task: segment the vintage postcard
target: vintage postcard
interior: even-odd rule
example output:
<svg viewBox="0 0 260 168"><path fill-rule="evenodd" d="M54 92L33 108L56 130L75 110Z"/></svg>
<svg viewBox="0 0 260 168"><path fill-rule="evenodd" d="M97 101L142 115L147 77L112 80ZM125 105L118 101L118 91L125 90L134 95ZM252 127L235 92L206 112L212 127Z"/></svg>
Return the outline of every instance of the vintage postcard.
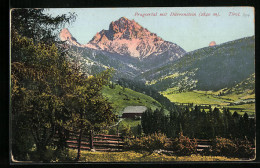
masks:
<svg viewBox="0 0 260 168"><path fill-rule="evenodd" d="M134 163L150 162L157 163L200 161L252 161L256 158L255 113L255 12L253 7L169 7L161 8L154 7L150 8L86 8L10 9L10 66L11 103L10 118L10 153L11 163L89 163L111 162Z"/></svg>

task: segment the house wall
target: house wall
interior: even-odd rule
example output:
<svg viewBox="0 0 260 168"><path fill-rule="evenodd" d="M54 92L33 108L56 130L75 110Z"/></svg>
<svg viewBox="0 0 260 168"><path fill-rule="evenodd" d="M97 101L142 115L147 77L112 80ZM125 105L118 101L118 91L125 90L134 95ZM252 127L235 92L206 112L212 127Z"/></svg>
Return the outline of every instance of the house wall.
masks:
<svg viewBox="0 0 260 168"><path fill-rule="evenodd" d="M140 116L143 114L141 113L123 113L122 116L122 118L135 118L135 116Z"/></svg>

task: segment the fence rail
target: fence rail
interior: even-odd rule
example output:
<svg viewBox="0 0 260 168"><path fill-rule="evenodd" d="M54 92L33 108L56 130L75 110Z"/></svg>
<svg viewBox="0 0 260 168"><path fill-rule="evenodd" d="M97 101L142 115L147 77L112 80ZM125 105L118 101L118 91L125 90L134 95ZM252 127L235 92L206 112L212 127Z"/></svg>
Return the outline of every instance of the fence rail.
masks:
<svg viewBox="0 0 260 168"><path fill-rule="evenodd" d="M96 134L91 137L91 135L86 135L82 136L81 141L81 149L84 150L90 150L94 148L97 151L122 151L125 145L124 140L123 142L123 137L119 135L112 135L100 134ZM197 152L199 153L208 148L212 145L212 142L210 140L200 139L196 139L197 145ZM77 138L79 135L80 134L72 133L71 132L69 140L66 141L67 144L69 148L76 149L78 148L78 140ZM173 139L168 139L171 141L173 141ZM193 141L195 140L190 140Z"/></svg>
<svg viewBox="0 0 260 168"><path fill-rule="evenodd" d="M112 135L100 134L97 134L93 135L87 135L83 135L81 139L81 149L84 150L90 150L94 148L97 151L120 151L123 149L124 145L123 137L119 135ZM77 133L70 133L70 137L69 140L66 141L68 147L73 149L77 149L78 147L78 138L79 134Z"/></svg>

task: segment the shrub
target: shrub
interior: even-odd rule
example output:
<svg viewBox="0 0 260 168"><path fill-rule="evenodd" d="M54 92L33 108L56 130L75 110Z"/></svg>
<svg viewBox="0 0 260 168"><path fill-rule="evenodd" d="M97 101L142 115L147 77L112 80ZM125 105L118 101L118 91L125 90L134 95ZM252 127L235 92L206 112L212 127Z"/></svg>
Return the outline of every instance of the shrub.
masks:
<svg viewBox="0 0 260 168"><path fill-rule="evenodd" d="M132 133L130 126L128 124L124 124L124 122L121 126L121 135L124 137L128 137L133 135L133 131Z"/></svg>
<svg viewBox="0 0 260 168"><path fill-rule="evenodd" d="M133 139L127 138L124 140L126 145L125 144L125 149L134 150L145 150L145 146L142 140L142 138L137 138L137 137Z"/></svg>
<svg viewBox="0 0 260 168"><path fill-rule="evenodd" d="M236 138L235 140L231 140L226 138L218 137L216 137L212 142L212 147L208 150L204 152L203 153L207 155L224 156L229 157L246 158L253 159L255 155L255 151L252 144L246 139L243 140L241 139Z"/></svg>
<svg viewBox="0 0 260 168"><path fill-rule="evenodd" d="M212 154L214 155L221 156L225 156L230 157L234 156L237 150L237 146L236 145L232 140L225 138L220 137L216 137L212 142Z"/></svg>
<svg viewBox="0 0 260 168"><path fill-rule="evenodd" d="M174 140L171 145L171 149L176 153L174 154L186 156L193 154L195 154L197 151L197 147L196 149L197 143L196 139L195 139L192 141L189 137L185 136L181 133L179 137L175 139Z"/></svg>
<svg viewBox="0 0 260 168"><path fill-rule="evenodd" d="M213 141L211 152L214 155L230 157L246 158L250 158L250 159L254 158L255 151L252 144L246 139L243 140L239 139L232 140L220 137L216 137Z"/></svg>
<svg viewBox="0 0 260 168"><path fill-rule="evenodd" d="M244 140L239 139L235 139L235 143L237 147L237 150L235 154L236 154L236 157L243 158L248 158L253 159L255 155L255 151L252 144L246 139Z"/></svg>
<svg viewBox="0 0 260 168"><path fill-rule="evenodd" d="M138 150L152 151L158 149L164 149L168 147L169 145L169 141L165 134L159 133L155 133L150 135L139 137L141 138L128 139L125 140L127 149Z"/></svg>
<svg viewBox="0 0 260 168"><path fill-rule="evenodd" d="M54 159L55 155L54 156L55 151L53 147L49 146L47 146L46 149L43 154L40 154L39 151L35 150L34 150L30 153L30 157L32 161L39 161L46 162L50 162Z"/></svg>
<svg viewBox="0 0 260 168"><path fill-rule="evenodd" d="M110 129L108 134L111 135L116 135L117 133L117 128L114 127Z"/></svg>
<svg viewBox="0 0 260 168"><path fill-rule="evenodd" d="M56 150L55 150L53 154L52 159L51 161L54 162L66 162L73 161L73 160L69 155L69 149L58 149Z"/></svg>

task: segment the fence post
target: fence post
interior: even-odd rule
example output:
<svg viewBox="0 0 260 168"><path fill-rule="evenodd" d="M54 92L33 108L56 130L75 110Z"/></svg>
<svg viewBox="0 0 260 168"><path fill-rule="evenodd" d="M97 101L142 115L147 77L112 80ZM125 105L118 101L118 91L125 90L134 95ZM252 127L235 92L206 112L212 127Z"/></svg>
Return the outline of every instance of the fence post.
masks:
<svg viewBox="0 0 260 168"><path fill-rule="evenodd" d="M94 148L93 137L93 130L90 130L89 143L90 141L90 149L93 149Z"/></svg>
<svg viewBox="0 0 260 168"><path fill-rule="evenodd" d="M119 135L119 123L117 126L117 136L120 136ZM118 137L118 151L119 149L119 142L120 138Z"/></svg>

